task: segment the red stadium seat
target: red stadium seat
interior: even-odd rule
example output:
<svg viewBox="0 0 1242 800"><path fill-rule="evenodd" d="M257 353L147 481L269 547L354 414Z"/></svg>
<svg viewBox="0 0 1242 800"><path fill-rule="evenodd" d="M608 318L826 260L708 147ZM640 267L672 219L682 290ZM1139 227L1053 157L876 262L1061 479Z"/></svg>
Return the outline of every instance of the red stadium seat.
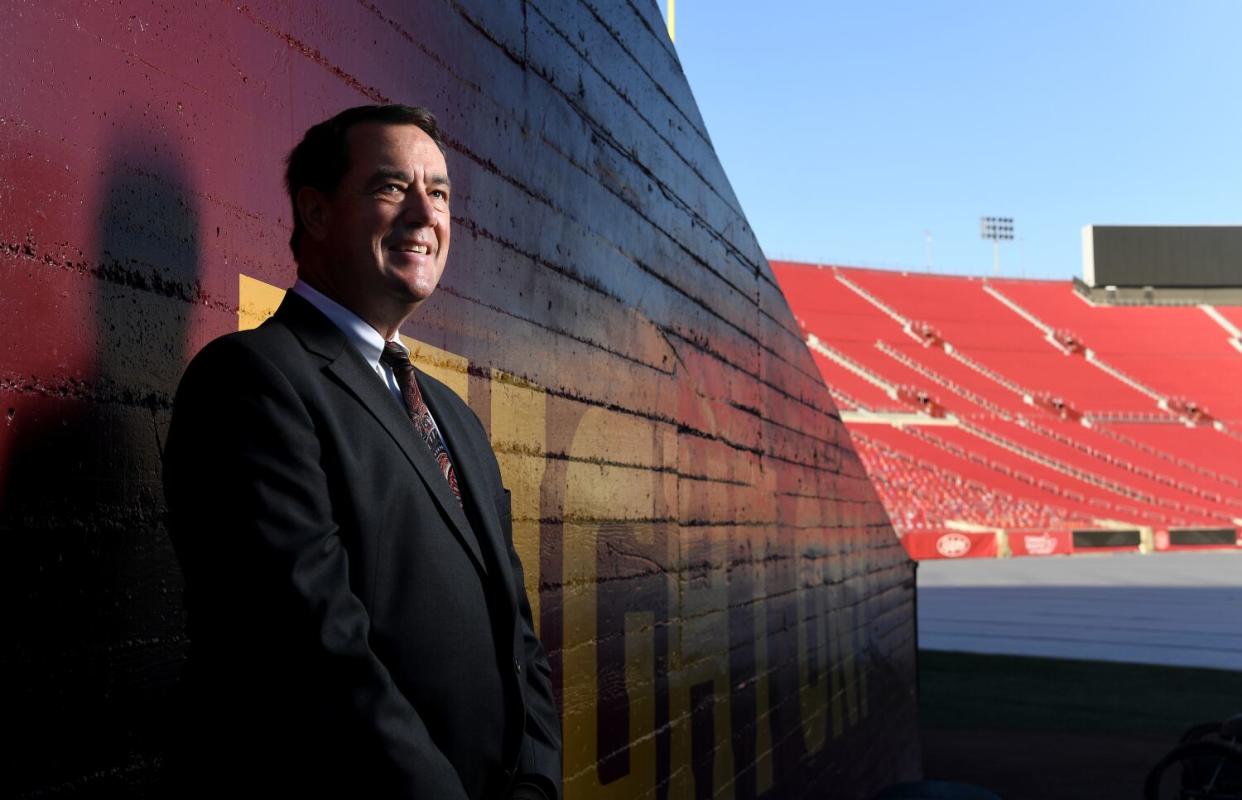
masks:
<svg viewBox="0 0 1242 800"><path fill-rule="evenodd" d="M1065 281L996 280L773 262L774 271L806 333L823 345L814 356L856 439L861 457L898 531L939 531L958 523L1008 530L1055 531L1121 524L1152 528L1237 527L1242 515L1242 352L1229 341L1228 322L1242 329L1242 310L1218 308L1223 324L1197 307L1093 307Z"/></svg>

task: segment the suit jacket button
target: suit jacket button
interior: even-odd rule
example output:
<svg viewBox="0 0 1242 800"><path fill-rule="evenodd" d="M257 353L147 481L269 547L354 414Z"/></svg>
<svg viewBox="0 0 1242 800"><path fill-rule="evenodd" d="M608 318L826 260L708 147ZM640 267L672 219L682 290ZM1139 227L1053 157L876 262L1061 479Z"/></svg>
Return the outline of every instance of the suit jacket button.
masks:
<svg viewBox="0 0 1242 800"><path fill-rule="evenodd" d="M519 661L515 660L514 662L515 670L519 675L522 671L522 667Z"/></svg>

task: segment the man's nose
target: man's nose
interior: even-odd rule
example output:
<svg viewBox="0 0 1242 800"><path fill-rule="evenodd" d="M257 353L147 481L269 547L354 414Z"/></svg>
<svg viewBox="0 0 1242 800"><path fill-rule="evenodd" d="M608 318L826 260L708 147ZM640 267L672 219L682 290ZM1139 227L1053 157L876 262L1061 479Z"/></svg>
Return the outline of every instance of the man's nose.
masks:
<svg viewBox="0 0 1242 800"><path fill-rule="evenodd" d="M434 220L435 208L431 199L421 192L410 192L405 199L405 207L402 214L404 222L408 225L416 227L423 227L429 225Z"/></svg>

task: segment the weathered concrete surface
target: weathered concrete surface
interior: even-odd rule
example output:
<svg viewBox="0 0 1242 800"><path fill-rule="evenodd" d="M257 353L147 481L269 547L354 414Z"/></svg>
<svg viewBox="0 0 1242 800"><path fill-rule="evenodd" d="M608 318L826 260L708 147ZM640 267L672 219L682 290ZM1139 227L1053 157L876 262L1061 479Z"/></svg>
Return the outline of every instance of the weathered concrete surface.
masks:
<svg viewBox="0 0 1242 800"><path fill-rule="evenodd" d="M183 365L207 340L259 318L293 277L280 160L307 126L351 104L399 100L431 106L447 128L455 193L453 255L441 289L407 330L425 363L464 395L489 428L514 497L516 536L563 708L569 797L869 796L877 786L917 772L912 574L713 151L654 2L261 2L242 5L129 1L116 4L6 2L0 25L0 411L0 535L4 535L5 718L16 739L0 758L1 793L18 796L67 789L95 796L146 791L158 766L184 643L179 574L162 528L159 455L172 393Z"/></svg>
<svg viewBox="0 0 1242 800"><path fill-rule="evenodd" d="M973 563L965 561L923 562L919 568L919 645L925 649L1200 667L1242 671L1242 569L1242 552L1212 551L1013 559Z"/></svg>

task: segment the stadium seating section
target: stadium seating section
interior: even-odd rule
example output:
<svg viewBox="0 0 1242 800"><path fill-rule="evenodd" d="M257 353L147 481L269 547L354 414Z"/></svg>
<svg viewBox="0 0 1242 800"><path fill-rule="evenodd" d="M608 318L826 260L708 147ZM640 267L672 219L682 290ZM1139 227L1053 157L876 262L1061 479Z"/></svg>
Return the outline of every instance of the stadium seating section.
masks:
<svg viewBox="0 0 1242 800"><path fill-rule="evenodd" d="M900 535L948 531L996 531L1008 535L1110 529L1147 531L1156 549L1174 549L1178 531L1232 529L1242 545L1242 428L1242 308L1185 306L1096 306L1076 292L1069 281L987 279L781 262L771 262L825 380L834 395L864 463Z"/></svg>

